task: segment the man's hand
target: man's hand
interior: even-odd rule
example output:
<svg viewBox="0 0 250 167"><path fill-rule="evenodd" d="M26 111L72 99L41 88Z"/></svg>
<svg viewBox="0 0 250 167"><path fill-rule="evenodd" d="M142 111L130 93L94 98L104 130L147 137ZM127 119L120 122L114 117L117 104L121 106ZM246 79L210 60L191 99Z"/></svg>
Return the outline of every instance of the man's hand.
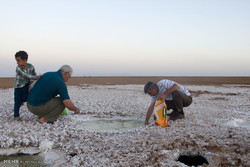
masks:
<svg viewBox="0 0 250 167"><path fill-rule="evenodd" d="M66 108L68 108L70 110L75 112L75 114L79 114L80 113L80 109L75 106L70 99L66 99L68 100L64 100L63 102Z"/></svg>
<svg viewBox="0 0 250 167"><path fill-rule="evenodd" d="M145 125L148 125L148 122L153 112L155 103L156 102L152 102L149 107L146 115L145 121Z"/></svg>
<svg viewBox="0 0 250 167"><path fill-rule="evenodd" d="M75 114L79 114L80 113L80 109L78 107L75 112L74 110Z"/></svg>

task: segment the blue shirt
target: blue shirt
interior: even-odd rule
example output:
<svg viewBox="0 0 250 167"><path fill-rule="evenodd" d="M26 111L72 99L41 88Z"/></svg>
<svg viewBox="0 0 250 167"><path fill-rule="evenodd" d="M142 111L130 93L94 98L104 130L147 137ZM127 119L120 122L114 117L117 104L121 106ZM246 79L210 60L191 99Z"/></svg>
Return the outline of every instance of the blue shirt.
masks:
<svg viewBox="0 0 250 167"><path fill-rule="evenodd" d="M42 75L42 77L38 80L37 81L34 86L31 90L29 94L27 102L32 105L35 106L39 106L45 104L45 103L58 95L61 97L62 101L65 100L70 99L68 93L67 87L63 79L60 71L56 71L58 72L48 72Z"/></svg>

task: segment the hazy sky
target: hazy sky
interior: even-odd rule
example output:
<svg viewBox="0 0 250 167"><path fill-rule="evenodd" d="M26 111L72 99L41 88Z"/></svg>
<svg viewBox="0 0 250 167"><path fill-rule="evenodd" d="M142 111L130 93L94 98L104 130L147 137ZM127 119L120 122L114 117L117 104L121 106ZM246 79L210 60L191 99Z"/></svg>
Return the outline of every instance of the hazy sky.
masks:
<svg viewBox="0 0 250 167"><path fill-rule="evenodd" d="M70 64L74 70L73 76L109 76L117 75L148 76L221 76L250 76L250 0L0 0L0 55L1 59L0 72L0 77L15 76L16 63L14 56L17 51L24 50L29 54L28 62L34 65L37 72L41 74L45 72L58 70L62 64Z"/></svg>

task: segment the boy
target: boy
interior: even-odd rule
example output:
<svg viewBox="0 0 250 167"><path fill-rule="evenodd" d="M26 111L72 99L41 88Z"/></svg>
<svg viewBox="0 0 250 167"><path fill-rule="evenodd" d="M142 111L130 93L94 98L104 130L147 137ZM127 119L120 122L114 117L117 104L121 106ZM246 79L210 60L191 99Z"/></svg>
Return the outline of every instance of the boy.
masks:
<svg viewBox="0 0 250 167"><path fill-rule="evenodd" d="M28 91L31 80L39 79L42 76L37 76L35 70L34 66L31 64L27 63L28 58L28 54L24 51L20 51L15 54L15 58L17 63L16 72L16 77L14 85L14 120L21 120L19 116L19 110L22 104L27 101L28 95Z"/></svg>

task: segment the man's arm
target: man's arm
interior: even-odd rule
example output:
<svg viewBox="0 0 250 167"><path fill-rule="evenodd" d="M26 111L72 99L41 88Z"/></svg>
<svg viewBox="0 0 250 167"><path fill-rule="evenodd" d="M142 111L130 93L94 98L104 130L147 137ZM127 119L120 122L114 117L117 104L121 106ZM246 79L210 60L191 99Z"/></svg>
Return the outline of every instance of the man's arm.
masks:
<svg viewBox="0 0 250 167"><path fill-rule="evenodd" d="M155 102L152 102L149 107L147 112L145 121L145 125L147 125L150 118L153 112L155 104Z"/></svg>
<svg viewBox="0 0 250 167"><path fill-rule="evenodd" d="M179 85L175 84L171 87L171 88L162 93L162 94L158 96L157 100L162 100L163 99L170 94L176 90L177 90L181 87Z"/></svg>
<svg viewBox="0 0 250 167"><path fill-rule="evenodd" d="M75 106L70 99L66 99L68 100L63 100L63 102L66 108L68 108L70 110L75 112L75 114L79 114L80 113L80 109Z"/></svg>

